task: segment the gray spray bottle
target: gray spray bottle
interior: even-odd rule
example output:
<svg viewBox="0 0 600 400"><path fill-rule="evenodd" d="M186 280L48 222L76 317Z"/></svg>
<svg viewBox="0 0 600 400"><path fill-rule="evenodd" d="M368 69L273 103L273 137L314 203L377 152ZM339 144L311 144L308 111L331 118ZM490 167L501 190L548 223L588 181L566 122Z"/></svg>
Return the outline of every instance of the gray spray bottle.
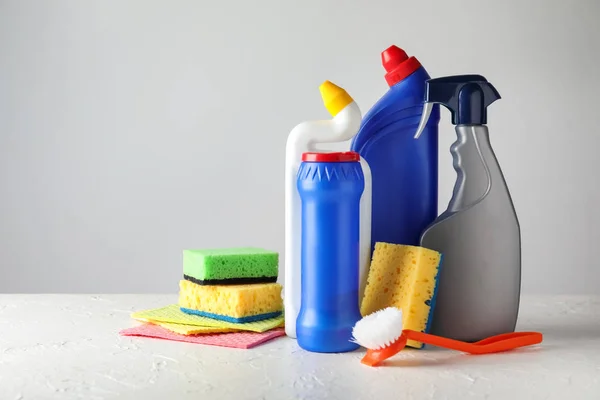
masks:
<svg viewBox="0 0 600 400"><path fill-rule="evenodd" d="M448 208L421 235L421 246L441 252L444 256L444 264L441 268L431 330L433 334L464 341L476 341L495 335L514 331L518 315L521 280L521 243L519 223L507 185L489 140L486 108L501 96L482 75L459 75L428 80L426 84L426 101L422 118L415 139L422 133L434 103L439 103L450 110L458 139L451 147L457 178Z"/></svg>

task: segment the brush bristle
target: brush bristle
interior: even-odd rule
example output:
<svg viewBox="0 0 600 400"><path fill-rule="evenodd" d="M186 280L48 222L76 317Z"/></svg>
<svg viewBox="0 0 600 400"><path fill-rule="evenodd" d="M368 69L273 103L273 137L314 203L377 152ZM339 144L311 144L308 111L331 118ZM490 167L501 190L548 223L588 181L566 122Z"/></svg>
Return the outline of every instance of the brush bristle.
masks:
<svg viewBox="0 0 600 400"><path fill-rule="evenodd" d="M368 349L377 350L388 346L396 341L402 335L402 311L395 307L387 307L366 316L356 323L352 332L353 337L351 341L360 345Z"/></svg>

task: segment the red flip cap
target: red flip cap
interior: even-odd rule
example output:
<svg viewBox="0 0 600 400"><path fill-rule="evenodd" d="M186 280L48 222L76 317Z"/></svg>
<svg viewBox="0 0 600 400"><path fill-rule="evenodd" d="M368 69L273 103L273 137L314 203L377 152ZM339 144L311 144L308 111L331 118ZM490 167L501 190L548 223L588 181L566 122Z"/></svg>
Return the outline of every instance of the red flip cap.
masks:
<svg viewBox="0 0 600 400"><path fill-rule="evenodd" d="M381 53L382 62L383 66L387 72L385 78L390 87L401 81L421 67L420 62L413 56L409 57L404 50L394 45L393 45Z"/></svg>
<svg viewBox="0 0 600 400"><path fill-rule="evenodd" d="M357 152L353 152L336 152L326 153L310 152L306 152L302 154L302 161L307 162L355 162L360 161L360 156Z"/></svg>

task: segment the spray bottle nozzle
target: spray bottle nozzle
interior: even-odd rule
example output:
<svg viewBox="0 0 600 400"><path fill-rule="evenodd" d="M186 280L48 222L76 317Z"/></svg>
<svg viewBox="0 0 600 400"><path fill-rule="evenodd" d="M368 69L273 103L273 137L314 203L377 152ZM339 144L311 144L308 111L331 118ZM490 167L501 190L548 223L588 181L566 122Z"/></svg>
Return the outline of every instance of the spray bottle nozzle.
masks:
<svg viewBox="0 0 600 400"><path fill-rule="evenodd" d="M492 84L488 82L486 78L480 75L457 75L431 79L426 81L425 102L422 116L415 138L418 138L423 131L426 125L434 103L441 104L450 110L452 117L452 125L482 125L487 123L487 107L495 101L501 98L499 94Z"/></svg>

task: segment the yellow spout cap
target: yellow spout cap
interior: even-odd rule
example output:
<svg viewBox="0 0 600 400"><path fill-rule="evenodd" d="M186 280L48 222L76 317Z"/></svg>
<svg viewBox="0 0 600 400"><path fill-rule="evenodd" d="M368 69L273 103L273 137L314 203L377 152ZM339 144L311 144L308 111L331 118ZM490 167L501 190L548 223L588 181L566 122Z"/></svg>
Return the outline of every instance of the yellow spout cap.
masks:
<svg viewBox="0 0 600 400"><path fill-rule="evenodd" d="M354 101L350 95L343 89L333 83L329 81L326 81L320 85L319 89L325 106L331 115L334 117L349 104Z"/></svg>

